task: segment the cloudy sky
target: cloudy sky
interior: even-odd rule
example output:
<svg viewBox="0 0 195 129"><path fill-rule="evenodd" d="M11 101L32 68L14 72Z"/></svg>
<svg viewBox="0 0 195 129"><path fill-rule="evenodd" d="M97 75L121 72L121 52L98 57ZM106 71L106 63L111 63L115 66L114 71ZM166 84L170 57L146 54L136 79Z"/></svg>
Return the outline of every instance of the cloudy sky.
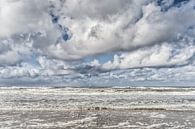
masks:
<svg viewBox="0 0 195 129"><path fill-rule="evenodd" d="M15 86L16 85L51 85L60 86L64 85L69 86L134 86L195 86L195 0L0 0L0 86L9 85Z"/></svg>

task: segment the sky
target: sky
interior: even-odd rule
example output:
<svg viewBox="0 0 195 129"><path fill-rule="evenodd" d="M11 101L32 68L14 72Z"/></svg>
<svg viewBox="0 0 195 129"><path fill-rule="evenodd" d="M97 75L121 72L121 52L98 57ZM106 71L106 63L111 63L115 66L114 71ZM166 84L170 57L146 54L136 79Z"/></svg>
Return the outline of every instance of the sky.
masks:
<svg viewBox="0 0 195 129"><path fill-rule="evenodd" d="M0 0L0 86L195 86L195 4L195 0Z"/></svg>

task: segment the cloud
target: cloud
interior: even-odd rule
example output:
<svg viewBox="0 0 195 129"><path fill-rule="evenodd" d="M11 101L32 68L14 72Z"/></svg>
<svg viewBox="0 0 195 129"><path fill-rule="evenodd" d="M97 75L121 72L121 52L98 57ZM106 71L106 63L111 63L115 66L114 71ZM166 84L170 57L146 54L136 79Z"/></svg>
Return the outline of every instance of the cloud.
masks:
<svg viewBox="0 0 195 129"><path fill-rule="evenodd" d="M39 57L36 61L37 64L34 65L29 63L23 62L19 65L18 66L14 66L0 67L0 78L11 78L18 77L16 78L25 77L33 78L39 76L43 76L47 77L52 76L63 76L67 75L72 74L75 72L69 68L71 68L72 67L68 64L62 61L58 60L53 60L55 59L50 60L45 57Z"/></svg>
<svg viewBox="0 0 195 129"><path fill-rule="evenodd" d="M84 58L85 56L99 54L116 51L126 51L133 50L137 48L143 47L155 44L159 44L165 42L176 39L177 35L186 31L190 26L194 25L195 13L193 7L194 2L192 1L188 3L183 5L182 8L175 7L170 9L166 12L162 12L160 7L155 4L155 2L148 3L143 1L130 1L120 2L119 0L111 1L107 0L96 5L96 2L83 1L79 3L75 1L66 1L63 6L64 18L60 19L59 23L68 27L73 34L72 38L65 43L60 43L57 45L52 45L49 47L49 51L54 57L65 60L78 59ZM123 8L119 7L124 5L128 5ZM114 6L109 6L111 2ZM98 9L103 11L98 11Z"/></svg>
<svg viewBox="0 0 195 129"><path fill-rule="evenodd" d="M48 4L48 1L42 1L34 0L30 1L24 0L1 0L0 3L0 17L1 21L0 22L1 28L0 37L9 37L12 35L20 33L26 33L33 32L39 30L44 29L48 26L52 26L50 24L50 19L48 19L48 15L46 12Z"/></svg>
<svg viewBox="0 0 195 129"><path fill-rule="evenodd" d="M27 43L19 43L18 45L17 41L15 41L12 39L2 39L4 40L0 40L0 66L15 65L20 62L21 62L29 57L29 55L33 52L29 51L31 50L31 44L29 43L25 44Z"/></svg>
<svg viewBox="0 0 195 129"><path fill-rule="evenodd" d="M93 85L103 82L113 85L121 80L121 85L129 83L128 79L135 81L161 81L170 80L170 78L175 78L175 80L192 80L194 76L195 42L194 35L195 37L195 12L194 8L195 4L194 0L124 0L41 0L1 0L0 3L0 68L0 79L10 79L25 78L38 80L38 83L45 82L65 83L79 85L79 83ZM105 57L112 52L113 57Z"/></svg>
<svg viewBox="0 0 195 129"><path fill-rule="evenodd" d="M179 66L188 65L189 62L193 57L195 53L195 47L189 45L184 48L179 48L181 49L176 52L175 53L176 48L171 45L167 43L165 43L161 45L157 45L152 47L140 49L132 52L127 53L123 53L120 55L115 55L113 61L109 61L102 65L101 67L108 70L111 69L123 69L134 68L153 67L175 67Z"/></svg>

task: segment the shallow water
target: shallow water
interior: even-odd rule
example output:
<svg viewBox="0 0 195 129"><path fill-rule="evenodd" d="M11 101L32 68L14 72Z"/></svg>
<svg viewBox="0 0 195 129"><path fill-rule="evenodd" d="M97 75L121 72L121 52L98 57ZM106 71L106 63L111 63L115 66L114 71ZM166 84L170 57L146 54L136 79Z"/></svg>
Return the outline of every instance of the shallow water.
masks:
<svg viewBox="0 0 195 129"><path fill-rule="evenodd" d="M141 129L139 128L147 129L191 129L195 128L195 89L163 88L132 88L128 89L114 88L98 88L94 89L88 88L0 88L0 128L3 129L40 129L58 129L62 128L73 129L107 129L105 128L114 129L127 129Z"/></svg>

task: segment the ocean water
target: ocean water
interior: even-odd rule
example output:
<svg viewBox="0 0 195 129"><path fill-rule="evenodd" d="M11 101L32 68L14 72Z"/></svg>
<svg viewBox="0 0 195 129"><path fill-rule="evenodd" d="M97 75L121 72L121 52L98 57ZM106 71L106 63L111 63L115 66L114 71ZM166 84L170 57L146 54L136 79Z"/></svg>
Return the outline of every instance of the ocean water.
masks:
<svg viewBox="0 0 195 129"><path fill-rule="evenodd" d="M151 87L127 88L68 88L38 87L40 88L18 87L0 87L0 129L62 129L124 129L141 129L139 128L148 129L195 129L195 88L153 88Z"/></svg>

